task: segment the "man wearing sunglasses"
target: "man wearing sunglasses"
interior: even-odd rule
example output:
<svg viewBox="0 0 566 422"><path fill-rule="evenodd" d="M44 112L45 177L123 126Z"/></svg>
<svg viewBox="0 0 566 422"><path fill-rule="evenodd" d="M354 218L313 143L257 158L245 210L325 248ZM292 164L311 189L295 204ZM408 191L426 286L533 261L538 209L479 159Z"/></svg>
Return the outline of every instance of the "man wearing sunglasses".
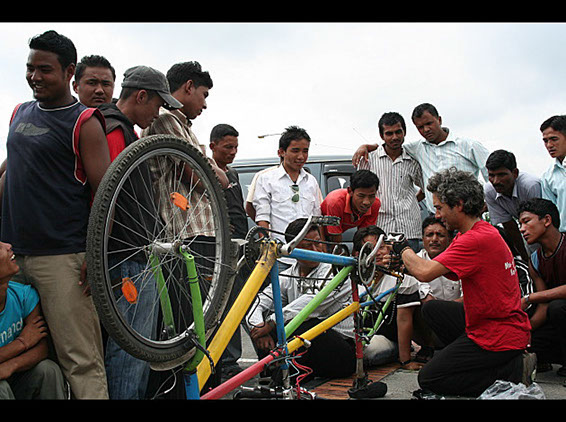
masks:
<svg viewBox="0 0 566 422"><path fill-rule="evenodd" d="M296 126L286 128L279 141L278 155L281 159L280 165L271 171L264 172L258 175L252 203L256 213L255 220L258 226L272 230L271 236L284 242L284 231L290 223L299 218L307 218L312 215L321 215L320 207L322 200L322 194L316 178L302 168L307 161L310 144L310 137L305 130ZM292 259L283 257L279 261L281 271L293 263Z"/></svg>

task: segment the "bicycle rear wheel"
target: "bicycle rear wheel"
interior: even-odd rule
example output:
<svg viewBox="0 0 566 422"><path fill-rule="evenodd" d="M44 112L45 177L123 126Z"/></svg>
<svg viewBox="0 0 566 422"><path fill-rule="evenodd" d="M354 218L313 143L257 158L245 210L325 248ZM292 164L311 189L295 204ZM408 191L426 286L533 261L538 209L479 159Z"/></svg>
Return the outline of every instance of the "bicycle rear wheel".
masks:
<svg viewBox="0 0 566 422"><path fill-rule="evenodd" d="M129 146L113 161L101 182L93 202L87 239L87 269L94 302L101 320L109 334L126 352L142 360L157 363L187 361L195 352L193 339L194 325L192 299L188 285L185 257L178 251L182 248L194 257L201 292L204 324L207 339L212 335L226 304L233 281L236 255L230 237L224 193L207 159L198 150L179 138L162 135L155 135L138 140Z"/></svg>

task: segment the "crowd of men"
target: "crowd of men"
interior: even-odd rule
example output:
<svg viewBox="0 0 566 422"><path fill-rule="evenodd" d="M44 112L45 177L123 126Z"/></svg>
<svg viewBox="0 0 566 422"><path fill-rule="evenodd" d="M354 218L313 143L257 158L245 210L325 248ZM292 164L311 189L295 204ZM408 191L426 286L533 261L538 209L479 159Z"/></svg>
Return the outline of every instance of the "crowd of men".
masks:
<svg viewBox="0 0 566 422"><path fill-rule="evenodd" d="M442 118L433 104L415 106L411 119L423 139L405 143L406 124L399 112L384 113L378 121L380 144L359 146L351 160L356 168L347 187L323 195L315 177L305 170L311 141L306 129L290 125L281 136L277 153L281 162L256 174L244 198L237 173L230 167L237 153L239 132L229 124L219 124L210 133L211 164L225 192L233 238L246 237L248 217L282 243L296 236L311 215L340 216L340 226L312 227L299 248L321 251L341 242L345 231L355 231L352 252L355 257L367 241L375 244L380 235L404 233L404 241L381 245L375 261L384 267L399 259L406 274L399 290L393 324L385 324L364 351L367 366L398 360L405 369L418 370L421 390L438 394L479 395L496 380L531 383L533 371L552 370L552 364L559 365L557 374L566 377L566 239L566 116L553 116L541 125L542 139L553 161L541 176L520 172L513 152L500 150L490 153L480 142L459 136L443 125ZM52 30L31 38L26 77L35 99L15 106L7 140L8 157L2 166L1 190L0 303L0 398L146 399L151 371L148 363L131 357L109 338L104 349L103 332L86 285L85 240L91 199L110 163L131 143L151 134L174 134L207 153L192 129L192 121L204 111L213 80L198 62L175 63L165 74L144 65L126 69L119 98L114 98L115 70L103 56L88 56L79 61L72 41ZM351 317L317 338L300 359L313 376L336 377L349 376L356 369L353 323ZM332 269L329 265L280 257L278 264L285 319L292 318L323 285ZM241 327L247 330L260 356L274 346L273 298L268 285L259 295ZM332 294L304 324L306 329L352 299L348 283ZM221 368L227 378L238 371L241 342L238 330L222 358ZM384 292L395 280L378 270L374 282ZM237 274L234 294L242 287L247 275Z"/></svg>

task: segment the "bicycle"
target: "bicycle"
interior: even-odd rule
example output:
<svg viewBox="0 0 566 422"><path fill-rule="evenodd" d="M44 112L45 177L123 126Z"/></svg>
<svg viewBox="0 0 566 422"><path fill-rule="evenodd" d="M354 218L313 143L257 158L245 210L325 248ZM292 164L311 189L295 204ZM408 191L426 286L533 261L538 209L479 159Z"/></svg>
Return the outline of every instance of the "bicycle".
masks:
<svg viewBox="0 0 566 422"><path fill-rule="evenodd" d="M311 224L337 224L336 217L311 217L302 232L291 242L282 244L269 238L254 239L249 235L244 243L245 255L238 264L246 259L254 268L236 300L220 323L234 278L238 245L230 239L225 201L221 187L208 162L201 153L181 139L172 136L154 135L137 141L126 148L111 164L101 183L93 201L87 239L87 259L88 277L93 299L102 322L111 337L129 354L150 363L154 369L164 371L182 366L186 381L187 398L219 398L256 375L274 359L281 360L283 371L289 370L286 359L297 349L350 315L359 315L360 308L378 304L376 298L361 304L357 291L357 282L369 284L377 267L373 259L383 237L374 248L365 244L357 258L335 254L308 251L295 248ZM266 358L201 397L201 391L236 329L242 321L266 278L270 273L276 302L278 298L278 268L276 259L281 256L327 262L337 267L336 275L302 312L285 326L279 301L276 305L278 347ZM351 274L353 300L350 305L307 332L288 340L300 324L327 295ZM392 303L403 277L402 273L379 267L380 270L398 278L397 286L386 294L390 296L382 315ZM116 271L129 261L136 262L140 271L128 277L116 276ZM358 363L362 357L363 343L373 336L374 331L366 333L356 332ZM359 390L367 386L367 380L359 363L354 389ZM201 224L202 232L190 232L196 220L205 214L211 218ZM287 383L281 397L292 398L293 391ZM375 329L384 321L379 317Z"/></svg>

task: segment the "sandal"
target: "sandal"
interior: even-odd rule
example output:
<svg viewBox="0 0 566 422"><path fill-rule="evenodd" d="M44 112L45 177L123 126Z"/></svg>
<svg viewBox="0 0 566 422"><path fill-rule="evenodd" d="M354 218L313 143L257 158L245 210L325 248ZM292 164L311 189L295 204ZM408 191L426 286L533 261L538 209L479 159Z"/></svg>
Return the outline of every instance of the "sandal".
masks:
<svg viewBox="0 0 566 422"><path fill-rule="evenodd" d="M401 369L412 371L419 371L424 365L425 364L421 363L415 361L409 360L404 362L400 362L401 366Z"/></svg>

